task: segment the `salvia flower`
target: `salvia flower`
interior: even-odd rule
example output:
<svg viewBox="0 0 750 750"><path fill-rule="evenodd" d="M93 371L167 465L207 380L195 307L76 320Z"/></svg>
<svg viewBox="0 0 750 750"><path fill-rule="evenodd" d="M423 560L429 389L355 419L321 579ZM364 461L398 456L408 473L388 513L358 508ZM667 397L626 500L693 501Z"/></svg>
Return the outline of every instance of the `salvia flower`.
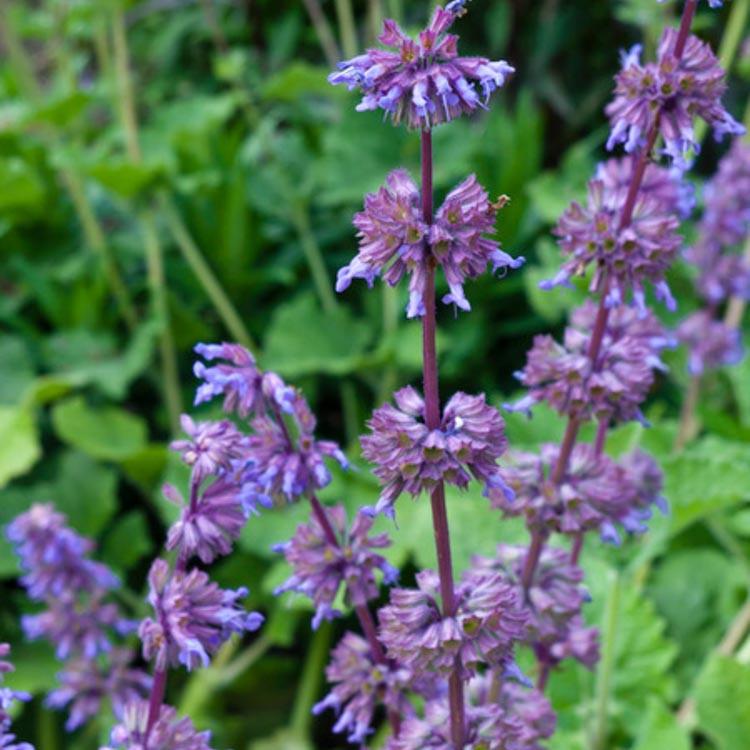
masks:
<svg viewBox="0 0 750 750"><path fill-rule="evenodd" d="M148 702L138 700L130 703L125 707L121 722L111 731L110 746L100 750L212 750L210 746L210 731L198 732L188 717L179 717L173 707L162 706L157 720L146 738L149 709Z"/></svg>
<svg viewBox="0 0 750 750"><path fill-rule="evenodd" d="M376 465L374 471L384 486L374 511L394 515L393 504L402 491L416 496L425 491L431 491L441 480L464 489L472 476L488 488L498 488L507 492L496 463L507 447L503 420L497 410L487 404L484 395L471 396L459 391L445 405L440 426L430 431L424 423L424 400L413 387L405 387L394 394L396 405L386 404L375 410L368 425L372 433L361 438L363 456Z"/></svg>
<svg viewBox="0 0 750 750"><path fill-rule="evenodd" d="M168 550L177 549L181 560L186 561L196 554L206 564L212 562L216 557L229 554L233 543L239 536L247 520L247 511L243 506L241 498L242 487L228 475L215 480L202 490L193 486L194 497L187 504L177 488L167 483L163 488L163 494L170 501L181 507L180 518L169 528L166 546Z"/></svg>
<svg viewBox="0 0 750 750"><path fill-rule="evenodd" d="M687 346L689 354L688 363L689 372L693 375L700 375L706 371L728 365L738 364L744 354L740 330L714 318L709 311L699 310L688 317L678 326L677 335L680 341Z"/></svg>
<svg viewBox="0 0 750 750"><path fill-rule="evenodd" d="M721 98L726 89L725 75L709 45L692 35L687 38L684 51L679 59L674 55L678 31L671 27L664 31L658 47L657 62L642 64L640 58L642 47L638 45L622 55L622 68L616 78L615 98L607 107L606 112L613 127L607 144L610 149L622 142L629 153L641 147L655 126L665 141L665 152L680 162L691 149L698 149L693 128L694 116L700 116L712 127L717 140L727 134L742 135L745 129L722 107Z"/></svg>
<svg viewBox="0 0 750 750"><path fill-rule="evenodd" d="M566 656L571 656L591 669L599 659L598 636L596 629L586 627L581 615L582 607L589 599L589 594L582 585L583 571L571 561L569 551L546 545L541 554L530 585L525 594L529 618L525 640L550 663L559 661ZM524 547L500 545L494 558L475 558L475 566L500 572L519 592L523 592L522 577L529 549Z"/></svg>
<svg viewBox="0 0 750 750"><path fill-rule="evenodd" d="M576 444L561 483L557 486L551 482L550 475L558 460L559 445L544 444L539 454L517 453L510 456L511 464L503 469L504 479L516 493L516 499L510 503L502 492L490 491L490 499L493 505L509 516L523 516L529 528L547 534L554 532L574 534L597 529L605 542L618 543L620 538L613 524L622 524L631 534L644 530L643 522L651 515L650 506L655 505L665 511L663 501L658 493L646 492L639 473L631 471L632 466L619 464L605 455L597 455L592 445ZM648 471L653 471L655 465L649 464ZM640 462L636 468L644 468Z"/></svg>
<svg viewBox="0 0 750 750"><path fill-rule="evenodd" d="M324 509L337 536L336 543L328 539L317 516L313 515L309 523L299 525L291 540L275 548L283 553L295 572L287 581L276 589L275 594L292 591L308 596L313 601L316 610L312 627L317 628L323 620L332 618L341 614L332 607L342 585L346 593L346 600L354 606L362 605L378 596L378 588L374 573L381 570L385 584L395 583L399 572L374 550L389 546L390 542L387 534L369 535L374 520L360 512L348 530L345 507L337 505Z"/></svg>
<svg viewBox="0 0 750 750"><path fill-rule="evenodd" d="M399 665L373 661L371 647L366 640L348 631L333 650L331 661L326 670L327 680L334 685L328 695L314 707L313 712L317 714L332 708L338 716L334 729L335 733L346 732L349 742L361 744L372 731L373 714L379 705L403 718L413 712L406 694L412 682L412 676L409 670Z"/></svg>
<svg viewBox="0 0 750 750"><path fill-rule="evenodd" d="M600 291L606 277L607 304L611 307L617 306L631 293L636 304L643 309L644 284L649 281L653 286L656 296L672 309L675 303L664 277L666 271L675 259L681 240L677 231L679 223L674 213L665 210L663 199L654 195L639 194L635 202L631 220L625 228L621 228L621 219L624 202L622 191L618 189L609 189L602 179L594 179L589 183L587 201L585 205L574 202L563 214L554 230L564 255L568 256L557 275L551 280L542 282L542 288L548 289L560 284L568 283L571 277L583 275L593 265L593 272L590 287L592 291Z"/></svg>
<svg viewBox="0 0 750 750"><path fill-rule="evenodd" d="M143 643L143 655L147 660L155 659L156 669L182 665L190 670L199 666L208 666L212 654L234 633L242 633L257 630L263 622L263 616L257 613L248 613L239 607L238 600L247 596L247 589L223 590L210 580L205 572L195 569L185 572L177 570L170 573L168 563L158 558L153 564L149 576L149 601L156 615L155 619L147 618L140 624L139 635Z"/></svg>
<svg viewBox="0 0 750 750"><path fill-rule="evenodd" d="M95 545L66 526L66 517L55 511L51 504L34 504L29 510L17 517L7 528L7 536L14 545L25 573L20 580L30 597L36 601L112 589L119 585L118 580L104 564L87 559Z"/></svg>
<svg viewBox="0 0 750 750"><path fill-rule="evenodd" d="M427 28L415 40L406 35L393 20L386 20L379 41L390 49L369 49L365 53L339 64L339 69L328 77L331 84L345 84L351 90L359 90L364 94L357 111L382 109L395 125L404 121L409 128L429 128L484 107L492 92L501 87L514 70L506 61L493 62L481 57L458 57L457 36L445 33L464 10L464 2L451 2L445 8L437 7Z"/></svg>
<svg viewBox="0 0 750 750"><path fill-rule="evenodd" d="M3 675L14 670L13 665L4 659L10 654L10 646L6 643L0 643L0 749L5 750L34 750L30 744L23 742L17 742L15 736L10 732L11 722L10 716L8 711L15 702L20 701L25 702L30 700L31 696L25 692L12 690L2 685Z"/></svg>
<svg viewBox="0 0 750 750"><path fill-rule="evenodd" d="M453 670L458 656L466 677L473 674L480 663L493 665L513 671L513 643L522 637L526 624L526 615L516 592L499 574L487 570L467 571L456 589L456 612L452 615L444 615L440 609L438 576L434 571L426 570L417 574L417 589L392 589L389 604L380 610L380 636L389 656L418 675L428 671L434 671L446 675Z"/></svg>
<svg viewBox="0 0 750 750"><path fill-rule="evenodd" d="M641 313L625 305L612 309L597 361L592 364L588 354L598 308L591 300L571 314L571 325L566 329L563 345L548 335L537 335L528 353L526 367L515 375L529 390L527 395L515 404L504 404L506 410L530 412L532 405L545 400L559 413L575 419L608 418L615 421L644 420L640 407L654 383L655 371L667 369L660 358L661 351L677 344L650 310Z"/></svg>
<svg viewBox="0 0 750 750"><path fill-rule="evenodd" d="M194 375L204 381L196 391L195 406L208 401L218 396L224 396L224 412L237 414L244 417L250 414L262 413L268 402L286 412L290 411L294 393L275 373L260 371L252 354L239 344L223 343L221 344L196 344L195 351L207 361L220 360L219 364L209 367L202 362L196 362L194 366Z"/></svg>
<svg viewBox="0 0 750 750"><path fill-rule="evenodd" d="M443 268L449 290L443 301L465 310L471 310L462 288L466 279L481 276L491 264L493 272L521 266L524 258L515 259L501 250L498 242L485 236L494 232L497 211L504 203L504 198L493 204L473 174L452 190L436 213L432 224L427 226L422 219L419 190L410 175L402 168L389 173L385 186L377 192L366 196L364 211L354 215L354 225L358 230L359 250L353 261L338 272L336 289L340 292L346 289L354 278L363 278L370 286L379 275L391 286L396 286L405 274L409 274L409 301L406 315L411 318L423 315L423 299L428 269L437 265Z"/></svg>
<svg viewBox="0 0 750 750"><path fill-rule="evenodd" d="M146 697L151 686L151 677L141 670L132 666L133 654L129 649L112 649L105 666L91 659L76 659L66 664L64 670L58 674L59 687L48 694L45 702L47 706L57 709L69 707L68 717L65 726L68 731L72 731L83 725L102 711L102 703L109 701L117 718L123 718L126 705Z"/></svg>

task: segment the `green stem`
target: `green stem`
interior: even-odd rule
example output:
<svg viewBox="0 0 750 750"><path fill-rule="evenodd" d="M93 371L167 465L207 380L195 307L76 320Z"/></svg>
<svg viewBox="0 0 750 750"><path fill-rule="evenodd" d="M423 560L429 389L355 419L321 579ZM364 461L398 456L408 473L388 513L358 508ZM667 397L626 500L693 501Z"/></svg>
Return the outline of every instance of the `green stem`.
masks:
<svg viewBox="0 0 750 750"><path fill-rule="evenodd" d="M333 630L330 623L324 622L314 634L312 638L303 670L292 713L290 728L294 734L304 737L309 735L311 724L311 712L320 688L332 638Z"/></svg>
<svg viewBox="0 0 750 750"><path fill-rule="evenodd" d="M179 419L182 408L176 349L171 329L164 274L163 251L156 227L153 209L149 206L140 215L141 230L143 235L151 304L155 315L161 326L160 343L160 362L164 393L171 429L176 433L179 429ZM114 6L112 21L114 64L117 86L117 108L129 158L136 164L142 163L136 107L130 69L130 57L128 48L123 8L119 3Z"/></svg>
<svg viewBox="0 0 750 750"><path fill-rule="evenodd" d="M744 36L750 8L750 0L733 0L730 13L719 48L718 58L721 65L728 74L733 66L740 44ZM697 122L695 129L696 142L701 143L705 137L709 126L702 119Z"/></svg>
<svg viewBox="0 0 750 750"><path fill-rule="evenodd" d="M675 451L679 452L696 437L700 429L700 425L696 413L700 397L700 393L702 380L701 376L695 375L691 375L688 386L682 406L680 420L677 435L675 442Z"/></svg>
<svg viewBox="0 0 750 750"><path fill-rule="evenodd" d="M55 713L45 708L43 702L39 700L38 713L38 735L37 746L38 750L59 750L60 745L59 740L59 732Z"/></svg>
<svg viewBox="0 0 750 750"><path fill-rule="evenodd" d="M382 0L368 0L368 17L370 32L372 43L374 43L380 32L383 20L383 5Z"/></svg>
<svg viewBox="0 0 750 750"><path fill-rule="evenodd" d="M616 651L616 646L622 587L621 575L618 571L614 571L610 582L608 595L605 610L605 618L603 634L602 653L596 679L595 717L591 743L592 750L607 750L608 718Z"/></svg>
<svg viewBox="0 0 750 750"><path fill-rule="evenodd" d="M257 348L235 307L204 257L184 223L172 200L165 194L161 194L160 203L167 226L176 244L219 315L227 330L235 340L247 348L253 350Z"/></svg>
<svg viewBox="0 0 750 750"><path fill-rule="evenodd" d="M320 44L325 56L329 68L335 68L340 59L340 55L337 44L329 23L322 10L318 0L302 0L307 10L317 35Z"/></svg>
<svg viewBox="0 0 750 750"><path fill-rule="evenodd" d="M356 29L352 7L350 0L335 0L336 11L340 34L341 41L341 45L345 58L349 59L353 57L357 54L358 48Z"/></svg>

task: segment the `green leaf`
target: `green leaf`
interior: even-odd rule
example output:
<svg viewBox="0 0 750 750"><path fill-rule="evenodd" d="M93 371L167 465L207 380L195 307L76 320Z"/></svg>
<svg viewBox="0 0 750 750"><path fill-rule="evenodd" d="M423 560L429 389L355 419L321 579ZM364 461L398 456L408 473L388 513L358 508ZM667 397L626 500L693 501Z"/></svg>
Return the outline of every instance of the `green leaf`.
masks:
<svg viewBox="0 0 750 750"><path fill-rule="evenodd" d="M144 420L116 407L107 406L98 408L91 407L81 395L59 402L52 410L52 423L59 438L70 445L96 458L117 461L131 456L145 447L147 435L146 424Z"/></svg>
<svg viewBox="0 0 750 750"><path fill-rule="evenodd" d="M679 724L674 713L660 701L655 699L649 703L646 715L637 737L633 750L690 750L692 746L688 732Z"/></svg>
<svg viewBox="0 0 750 750"><path fill-rule="evenodd" d="M363 320L355 320L347 308L341 307L330 313L323 313L312 294L304 293L276 309L265 342L263 361L265 367L280 372L283 376L294 378L314 373L341 375L355 371L360 363L360 358L371 338L371 327Z"/></svg>
<svg viewBox="0 0 750 750"><path fill-rule="evenodd" d="M14 644L11 656L13 662L19 668L5 676L5 683L12 689L36 694L49 691L58 684L56 676L60 668L60 663L56 659L51 646L42 642Z"/></svg>
<svg viewBox="0 0 750 750"><path fill-rule="evenodd" d="M328 70L299 61L293 61L265 81L261 91L263 98L270 100L276 100L290 102L296 102L302 96L312 94L331 96L331 86L327 81Z"/></svg>
<svg viewBox="0 0 750 750"><path fill-rule="evenodd" d="M23 338L5 335L0 337L0 404L14 404L19 402L30 381L34 378L35 370L33 362Z"/></svg>
<svg viewBox="0 0 750 750"><path fill-rule="evenodd" d="M735 658L715 654L709 661L696 684L695 693L698 727L715 742L719 750L746 750L750 733L750 666L741 663Z"/></svg>
<svg viewBox="0 0 750 750"><path fill-rule="evenodd" d="M0 158L0 212L27 211L39 209L43 206L46 195L45 185L40 176L27 162L17 157Z"/></svg>
<svg viewBox="0 0 750 750"><path fill-rule="evenodd" d="M0 487L5 486L10 479L23 474L30 470L42 454L35 417L31 409L24 406L0 406Z"/></svg>
<svg viewBox="0 0 750 750"><path fill-rule="evenodd" d="M108 157L107 161L91 166L88 170L89 175L99 182L106 188L124 199L130 200L150 189L154 188L163 177L163 166L155 164L137 163L122 159L115 159Z"/></svg>
<svg viewBox="0 0 750 750"><path fill-rule="evenodd" d="M113 527L105 537L102 544L101 555L103 560L116 570L127 570L144 557L151 552L153 546L145 516L141 511L132 511L116 521Z"/></svg>

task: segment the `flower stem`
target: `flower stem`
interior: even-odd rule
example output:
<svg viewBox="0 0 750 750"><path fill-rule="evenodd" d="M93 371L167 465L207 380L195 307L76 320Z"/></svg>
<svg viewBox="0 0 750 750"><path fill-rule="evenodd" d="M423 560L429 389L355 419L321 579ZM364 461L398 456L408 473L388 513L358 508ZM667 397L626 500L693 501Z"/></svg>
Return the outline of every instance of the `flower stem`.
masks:
<svg viewBox="0 0 750 750"><path fill-rule="evenodd" d="M154 673L152 687L149 699L147 725L146 727L145 738L146 746L150 734L159 717L165 694L167 677L167 671L165 667L164 669L156 669Z"/></svg>
<svg viewBox="0 0 750 750"><path fill-rule="evenodd" d="M329 23L323 12L318 0L302 0L307 10L325 56L329 68L335 68L340 59L340 56L337 44Z"/></svg>
<svg viewBox="0 0 750 750"><path fill-rule="evenodd" d="M357 52L357 42L356 29L352 7L350 0L335 0L336 12L340 30L341 44L344 54L347 59L355 56Z"/></svg>
<svg viewBox="0 0 750 750"><path fill-rule="evenodd" d="M309 737L312 708L319 690L331 642L333 630L330 623L324 622L314 634L308 652L303 669L299 687L292 712L290 726L294 733L302 737Z"/></svg>
<svg viewBox="0 0 750 750"><path fill-rule="evenodd" d="M605 416L599 419L599 421L596 434L594 448L596 456L598 457L602 455L606 442L606 438L609 427L609 418Z"/></svg>
<svg viewBox="0 0 750 750"><path fill-rule="evenodd" d="M423 303L424 307L423 324L423 382L425 405L425 424L430 431L440 426L440 406L436 342L435 265L430 261L427 268ZM456 609L449 529L445 499L444 484L440 481L431 494L431 505L443 611L444 616L452 616ZM453 744L457 750L464 747L465 713L461 662L459 655L449 679L449 694L451 733ZM422 193L421 197L422 217L425 224L429 226L433 220L433 172L431 131L423 130L421 136Z"/></svg>
<svg viewBox="0 0 750 750"><path fill-rule="evenodd" d="M690 377L684 400L682 406L679 425L674 447L675 451L679 452L690 442L694 439L699 430L699 424L696 416L696 412L700 397L700 393L702 380L700 376L694 375Z"/></svg>

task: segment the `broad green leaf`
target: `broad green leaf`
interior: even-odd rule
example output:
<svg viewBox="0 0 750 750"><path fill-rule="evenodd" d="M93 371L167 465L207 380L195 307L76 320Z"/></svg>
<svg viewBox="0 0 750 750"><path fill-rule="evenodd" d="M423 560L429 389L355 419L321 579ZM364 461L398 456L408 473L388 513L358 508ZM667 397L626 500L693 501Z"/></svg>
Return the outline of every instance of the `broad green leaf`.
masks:
<svg viewBox="0 0 750 750"><path fill-rule="evenodd" d="M695 693L698 727L715 742L719 750L746 750L750 731L750 665L742 664L734 658L715 654L707 664L696 684Z"/></svg>
<svg viewBox="0 0 750 750"><path fill-rule="evenodd" d="M32 410L24 406L0 406L0 487L5 486L10 479L25 473L34 465L41 455L41 449L35 417Z"/></svg>
<svg viewBox="0 0 750 750"><path fill-rule="evenodd" d="M34 694L43 693L53 688L57 682L56 676L60 669L60 663L55 657L52 647L44 642L25 643L21 642L13 645L11 654L12 662L18 667L15 671L8 674L4 681L11 689L25 691Z"/></svg>
<svg viewBox="0 0 750 750"><path fill-rule="evenodd" d="M42 179L35 169L22 159L17 157L0 158L0 211L6 212L25 211L34 211L41 208L44 202L46 194L46 188Z"/></svg>
<svg viewBox="0 0 750 750"><path fill-rule="evenodd" d="M109 157L107 160L92 166L88 169L88 173L105 187L124 199L132 199L146 191L155 187L163 177L161 165L140 163Z"/></svg>
<svg viewBox="0 0 750 750"><path fill-rule="evenodd" d="M82 396L77 396L65 400L55 405L52 411L52 423L59 438L70 445L96 458L116 461L124 459L143 449L146 443L147 431L144 420L117 407L105 406L97 408L90 406Z"/></svg>
<svg viewBox="0 0 750 750"><path fill-rule="evenodd" d="M293 378L314 373L322 373L340 375L355 371L359 365L361 356L370 340L372 333L370 326L363 320L356 320L346 308L341 307L330 313L324 313L311 294L304 293L277 308L267 334L264 350L264 364L267 368L278 371L286 377Z"/></svg>
<svg viewBox="0 0 750 750"><path fill-rule="evenodd" d="M14 404L19 402L30 381L34 379L35 371L34 364L26 344L22 338L14 336L5 335L0 337L0 404Z"/></svg>
<svg viewBox="0 0 750 750"><path fill-rule="evenodd" d="M313 750L314 747L308 738L292 729L280 729L273 735L266 739L253 741L249 746L248 750Z"/></svg>
<svg viewBox="0 0 750 750"><path fill-rule="evenodd" d="M140 450L123 459L120 466L127 477L147 493L152 493L159 485L167 466L169 455L168 446L161 444L149 444Z"/></svg>
<svg viewBox="0 0 750 750"><path fill-rule="evenodd" d="M678 722L674 713L660 701L655 699L649 703L646 715L637 737L633 750L691 750L692 744L688 733Z"/></svg>
<svg viewBox="0 0 750 750"><path fill-rule="evenodd" d="M268 100L296 101L302 96L313 94L331 96L331 88L327 80L328 71L323 68L315 67L301 61L295 61L267 79L262 88L262 97Z"/></svg>
<svg viewBox="0 0 750 750"><path fill-rule="evenodd" d="M127 570L144 557L151 552L153 546L146 518L141 511L133 511L116 520L111 530L105 535L101 548L101 555L102 560L118 571Z"/></svg>

